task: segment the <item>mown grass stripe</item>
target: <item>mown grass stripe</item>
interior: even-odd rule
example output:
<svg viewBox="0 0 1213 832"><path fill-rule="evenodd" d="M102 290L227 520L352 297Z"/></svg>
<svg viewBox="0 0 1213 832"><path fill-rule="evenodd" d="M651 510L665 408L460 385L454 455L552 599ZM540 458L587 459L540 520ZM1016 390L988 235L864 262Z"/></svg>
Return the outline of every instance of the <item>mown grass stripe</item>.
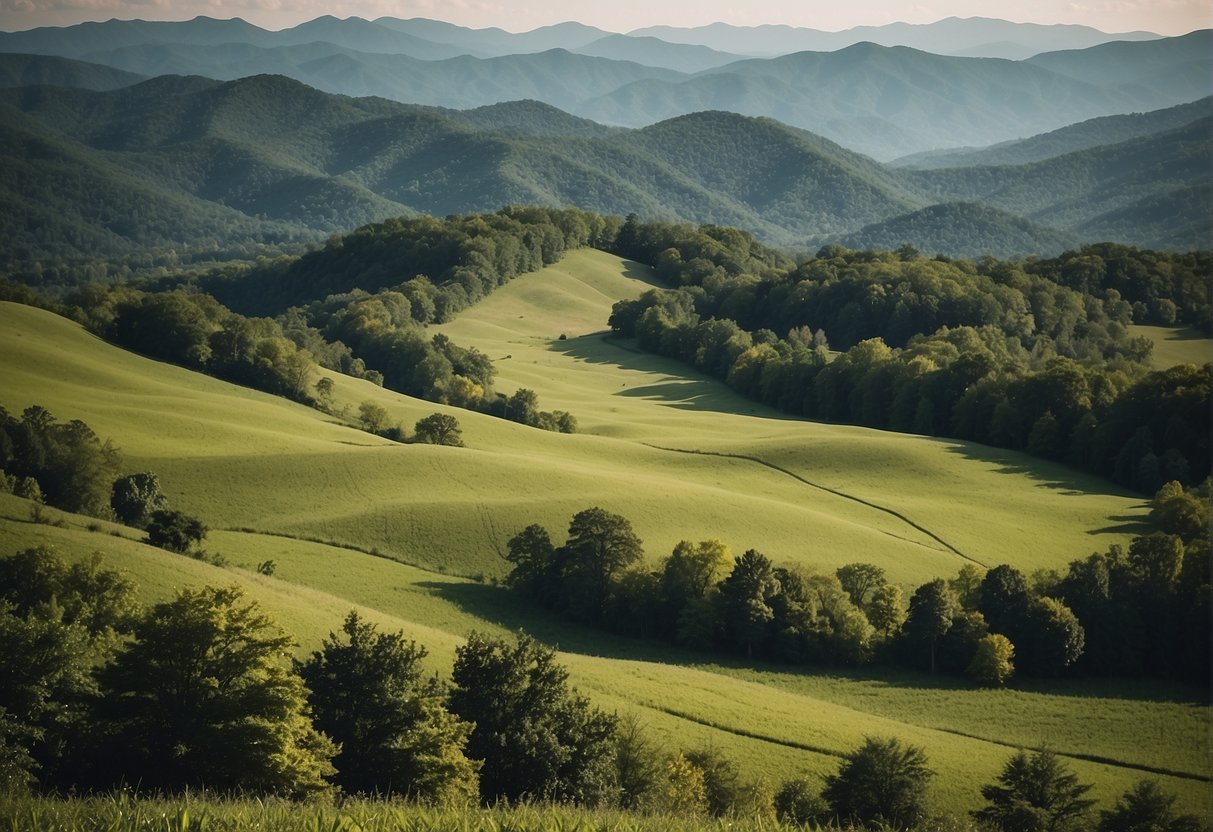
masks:
<svg viewBox="0 0 1213 832"><path fill-rule="evenodd" d="M737 736L769 743L783 747L795 749L832 757L842 758L846 755L840 751L782 738L778 738L768 735L726 725L675 709L650 703L650 707L665 714L697 724Z"/></svg>

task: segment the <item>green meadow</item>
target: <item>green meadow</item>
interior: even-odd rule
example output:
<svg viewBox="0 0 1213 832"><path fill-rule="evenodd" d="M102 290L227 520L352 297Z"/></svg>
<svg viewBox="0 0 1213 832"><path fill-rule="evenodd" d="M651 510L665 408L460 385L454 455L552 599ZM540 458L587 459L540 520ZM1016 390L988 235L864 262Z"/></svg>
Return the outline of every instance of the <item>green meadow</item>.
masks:
<svg viewBox="0 0 1213 832"><path fill-rule="evenodd" d="M120 448L127 469L156 471L174 507L196 514L212 527L205 547L228 561L225 569L145 546L132 529L48 510L63 526L31 523L27 502L0 494L0 553L44 543L75 559L98 551L135 578L148 602L200 583L238 583L296 637L301 652L315 648L352 606L385 628L401 629L430 649L430 667L445 674L456 646L470 629L502 634L523 629L559 649L579 689L608 711L631 712L669 749L712 744L773 785L796 773L825 774L867 734L893 734L924 747L936 772L930 798L935 809L968 810L1017 745L1051 744L1105 804L1151 771L1192 810L1209 811L1208 706L1195 688L1070 680L992 692L909 673L758 667L592 632L526 608L495 584L507 539L530 522L544 523L560 538L571 514L595 503L632 519L653 563L682 538L721 538L737 552L753 546L773 558L828 570L855 560L877 563L906 585L955 572L966 562L1009 563L1027 571L1053 566L1127 540L1144 520L1145 503L1104 482L1013 453L957 442L788 419L738 398L720 384L603 336L611 304L650 285L643 269L598 252L578 251L551 268L518 278L440 330L491 355L498 369L498 390L532 387L544 409L568 409L579 421L579 434L559 435L405 397L332 373L338 412L373 399L406 427L435 409L458 416L467 448L395 444L353 428L348 420L123 352L48 312L0 303L0 404L12 412L40 403L62 420L80 418ZM273 578L252 571L264 559L277 564Z"/></svg>
<svg viewBox="0 0 1213 832"><path fill-rule="evenodd" d="M1155 369L1162 369L1184 363L1200 366L1213 360L1213 339L1196 327L1168 327L1144 325L1130 325L1130 332L1134 335L1147 337L1153 345L1151 360Z"/></svg>

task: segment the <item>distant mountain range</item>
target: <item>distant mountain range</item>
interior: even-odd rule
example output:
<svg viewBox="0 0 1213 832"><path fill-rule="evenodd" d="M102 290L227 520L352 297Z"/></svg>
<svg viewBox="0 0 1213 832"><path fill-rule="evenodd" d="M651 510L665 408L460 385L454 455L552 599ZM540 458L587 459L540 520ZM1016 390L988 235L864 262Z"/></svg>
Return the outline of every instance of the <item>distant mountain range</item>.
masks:
<svg viewBox="0 0 1213 832"><path fill-rule="evenodd" d="M435 21L322 17L275 33L243 21L202 18L181 22L114 21L0 34L0 52L69 57L145 76L180 74L229 80L261 74L282 74L324 91L353 96L378 96L406 103L466 109L531 98L599 123L637 127L708 109L769 117L822 135L881 161L946 148L989 145L1054 130L1084 119L1170 107L1208 96L1213 69L1213 33L1205 30L1175 39L1142 32L1113 36L1084 27L1046 27L980 19L948 19L925 27L901 24L834 34L782 27L737 28L718 25L699 30L646 30L623 35L571 22L516 35L496 29L469 29ZM1016 42L1033 55L1028 61L940 55L927 50L984 54L980 44ZM742 58L741 52L779 57Z"/></svg>
<svg viewBox="0 0 1213 832"><path fill-rule="evenodd" d="M1111 129L1108 142L1073 150L1027 164L912 170L887 167L818 135L768 119L715 111L684 115L637 130L606 127L532 100L458 111L328 94L281 76L258 76L230 82L167 75L111 91L28 84L0 91L0 243L11 269L42 259L108 256L171 248L179 254L305 241L392 215L465 213L514 204L572 205L605 213L741 226L782 247L810 249L826 242L894 247L907 242L929 253L1049 254L1084 240L1103 239L1168 248L1209 247L1211 122L1205 105L1146 115L1130 139ZM21 78L32 58L0 55L0 78ZM90 68L64 61L51 67L61 79L88 77Z"/></svg>
<svg viewBox="0 0 1213 832"><path fill-rule="evenodd" d="M770 57L802 51L835 51L864 41L887 46L905 46L937 54L970 57L992 57L1020 60L1042 52L1086 48L1110 41L1136 41L1157 39L1157 34L1141 31L1111 34L1080 25L1043 25L977 17L967 18L950 17L930 24L910 24L901 22L880 26L858 26L837 33L779 25L744 27L720 23L694 28L658 26L636 30L628 34L655 37L673 43L698 45L760 57Z"/></svg>

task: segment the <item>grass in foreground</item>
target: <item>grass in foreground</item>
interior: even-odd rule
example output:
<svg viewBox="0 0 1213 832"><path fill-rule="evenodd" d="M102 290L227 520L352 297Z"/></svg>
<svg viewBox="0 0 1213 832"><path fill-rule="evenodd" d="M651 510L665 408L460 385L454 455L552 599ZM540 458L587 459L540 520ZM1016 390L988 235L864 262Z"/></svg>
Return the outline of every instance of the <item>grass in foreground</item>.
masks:
<svg viewBox="0 0 1213 832"><path fill-rule="evenodd" d="M704 832L739 828L736 822L724 819L691 819L667 816L644 816L617 811L580 809L560 806L524 806L513 808L431 808L399 802L352 800L337 806L294 804L278 800L234 799L195 797L182 800L118 796L72 799L0 797L0 825L12 832L220 832L255 829L267 832L575 832ZM777 831L791 828L770 820L746 820L744 829Z"/></svg>

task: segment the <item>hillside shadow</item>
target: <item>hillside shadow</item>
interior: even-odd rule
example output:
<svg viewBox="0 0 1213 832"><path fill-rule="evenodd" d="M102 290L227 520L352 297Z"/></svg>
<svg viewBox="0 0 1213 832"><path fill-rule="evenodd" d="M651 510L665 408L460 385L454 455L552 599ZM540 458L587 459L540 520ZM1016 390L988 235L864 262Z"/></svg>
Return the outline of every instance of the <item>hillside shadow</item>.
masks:
<svg viewBox="0 0 1213 832"><path fill-rule="evenodd" d="M651 640L623 636L595 630L534 607L504 587L470 583L420 582L421 586L465 612L512 631L524 631L545 646L567 653L610 659L668 664L761 682L763 674L773 673L788 677L822 677L910 690L975 690L970 681L962 676L931 675L903 668L873 665L863 667L799 666L748 660L728 654L694 651ZM1017 679L1012 688L1023 691L1077 699L1120 699L1206 705L1204 692L1195 686L1149 679L1076 679Z"/></svg>
<svg viewBox="0 0 1213 832"><path fill-rule="evenodd" d="M1186 327L1172 330L1162 339L1165 341L1174 341L1178 342L1195 341L1203 341L1207 340L1211 337L1196 327Z"/></svg>
<svg viewBox="0 0 1213 832"><path fill-rule="evenodd" d="M1137 507L1148 508L1147 500L1142 495L1130 492L1104 479L1075 470L1060 464L1034 458L1022 453L955 439L938 438L934 440L945 446L948 452L992 466L995 473L1024 476L1038 486L1059 492L1064 495L1102 494L1139 500ZM1114 520L1135 521L1132 516L1108 518Z"/></svg>
<svg viewBox="0 0 1213 832"><path fill-rule="evenodd" d="M756 402L749 401L732 392L720 382L671 359L647 353L622 340L605 333L594 333L552 342L548 349L579 361L633 372L662 375L662 380L647 384L631 385L624 383L613 395L652 400L680 409L726 413L787 421L803 421L793 416L782 414Z"/></svg>
<svg viewBox="0 0 1213 832"><path fill-rule="evenodd" d="M542 609L534 607L504 587L482 584L423 581L416 584L467 613L512 631L523 631L544 645L563 652L611 659L645 661L689 666L700 664L715 657L692 653L663 643L603 632L575 623Z"/></svg>
<svg viewBox="0 0 1213 832"><path fill-rule="evenodd" d="M641 282L652 288L671 288L667 284L657 278L650 267L633 260L623 260L623 264L624 268L622 274L624 277Z"/></svg>

